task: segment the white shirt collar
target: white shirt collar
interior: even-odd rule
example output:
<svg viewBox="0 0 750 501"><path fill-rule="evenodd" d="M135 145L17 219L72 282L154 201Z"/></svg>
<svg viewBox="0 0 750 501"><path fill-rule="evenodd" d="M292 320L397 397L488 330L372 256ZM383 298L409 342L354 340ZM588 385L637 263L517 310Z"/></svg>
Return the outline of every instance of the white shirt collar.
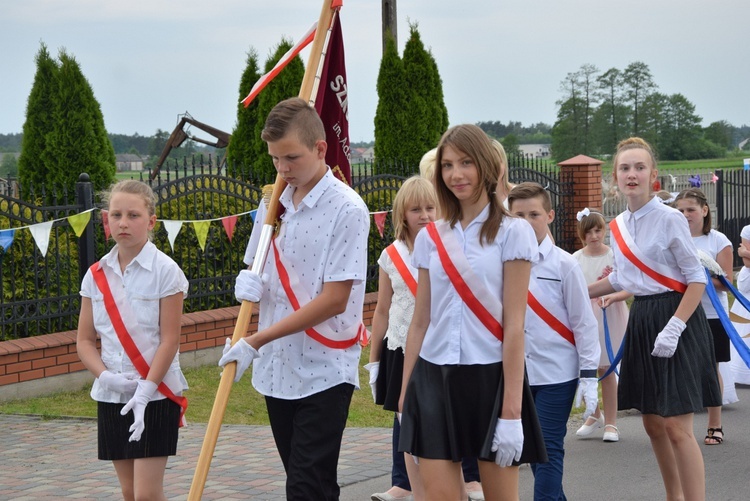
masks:
<svg viewBox="0 0 750 501"><path fill-rule="evenodd" d="M662 205L661 201L658 197L654 195L646 204L637 210L633 212L628 208L626 208L626 212L628 220L635 218L637 221L652 211Z"/></svg>
<svg viewBox="0 0 750 501"><path fill-rule="evenodd" d="M323 193L335 182L340 182L332 173L328 166L324 175L307 195L303 199L300 203L308 207L313 207ZM285 208L287 210L291 212L295 211L292 199L295 188L287 186L283 192L279 200Z"/></svg>
<svg viewBox="0 0 750 501"><path fill-rule="evenodd" d="M156 246L150 241L147 241L146 243L139 253L130 263L136 263L144 269L148 271L152 271L152 267L157 250ZM114 270L119 271L120 269L118 260L119 250L119 245L115 245L111 252L101 261Z"/></svg>

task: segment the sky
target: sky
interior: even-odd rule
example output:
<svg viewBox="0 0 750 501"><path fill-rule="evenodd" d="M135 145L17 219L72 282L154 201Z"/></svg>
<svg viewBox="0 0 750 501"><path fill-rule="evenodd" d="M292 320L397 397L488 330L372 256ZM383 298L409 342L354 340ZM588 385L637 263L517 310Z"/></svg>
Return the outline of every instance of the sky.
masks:
<svg viewBox="0 0 750 501"><path fill-rule="evenodd" d="M440 71L450 125L491 121L554 124L562 80L585 64L593 64L603 72L610 68L623 69L633 61L646 62L661 93L681 93L694 104L704 126L721 119L737 126L750 123L750 66L747 62L750 4L745 0L631 0L623 3L598 0L469 0L455 4L437 0L398 1L398 42L400 54L409 35L409 22L417 24L424 45L432 52ZM152 135L159 129L170 132L186 110L196 119L230 133L235 125L240 79L251 47L258 51L261 66L283 36L297 41L319 17L324 2L311 0L1 0L0 28L0 134L22 132L26 106L36 70L35 57L43 41L54 58L62 48L75 57L92 87L109 133ZM380 0L345 0L341 15L346 56L351 142L372 141L377 102L376 83L382 52ZM309 47L301 55L307 61Z"/></svg>

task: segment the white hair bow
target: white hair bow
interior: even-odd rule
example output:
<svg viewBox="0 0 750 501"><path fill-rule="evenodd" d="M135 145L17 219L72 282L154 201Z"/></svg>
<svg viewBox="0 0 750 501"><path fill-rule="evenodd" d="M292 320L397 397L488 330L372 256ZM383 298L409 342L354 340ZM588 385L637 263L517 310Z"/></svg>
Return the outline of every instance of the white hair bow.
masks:
<svg viewBox="0 0 750 501"><path fill-rule="evenodd" d="M590 209L587 207L580 211L578 212L576 218L579 222L585 217L590 215Z"/></svg>

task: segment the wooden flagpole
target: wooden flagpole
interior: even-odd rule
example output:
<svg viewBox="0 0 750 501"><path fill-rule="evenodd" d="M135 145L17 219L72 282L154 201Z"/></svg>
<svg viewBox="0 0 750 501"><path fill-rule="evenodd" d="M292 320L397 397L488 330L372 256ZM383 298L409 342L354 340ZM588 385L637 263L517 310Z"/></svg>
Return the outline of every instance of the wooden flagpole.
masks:
<svg viewBox="0 0 750 501"><path fill-rule="evenodd" d="M198 461L188 497L188 501L199 501L202 496L229 397L231 388L236 372L236 361L226 365L223 370ZM325 40L334 12L333 4L341 4L336 0L324 0L309 58L300 91L299 97L309 102L317 73ZM270 234L276 222L280 196L286 186L284 179L277 174L264 223L264 230L271 229L265 233ZM243 337L247 331L253 311L253 302L243 301L238 316L231 343L233 345ZM266 258L270 241L261 237L261 243L254 259L253 270L257 267L261 271Z"/></svg>

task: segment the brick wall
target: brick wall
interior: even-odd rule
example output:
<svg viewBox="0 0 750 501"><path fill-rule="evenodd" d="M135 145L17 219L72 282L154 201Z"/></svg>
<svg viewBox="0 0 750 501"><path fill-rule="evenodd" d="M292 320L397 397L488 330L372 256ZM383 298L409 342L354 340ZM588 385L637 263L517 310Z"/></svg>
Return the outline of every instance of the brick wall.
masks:
<svg viewBox="0 0 750 501"><path fill-rule="evenodd" d="M22 339L0 342L0 401L37 396L64 390L78 389L93 379L80 361L76 351L76 331L68 331ZM236 306L227 308L183 314L180 350L181 354L181 364L185 367L216 362L227 337L232 337L240 307ZM377 299L377 293L368 293L365 298L363 310L363 322L370 328ZM253 313L248 331L254 332L257 328L258 316Z"/></svg>

